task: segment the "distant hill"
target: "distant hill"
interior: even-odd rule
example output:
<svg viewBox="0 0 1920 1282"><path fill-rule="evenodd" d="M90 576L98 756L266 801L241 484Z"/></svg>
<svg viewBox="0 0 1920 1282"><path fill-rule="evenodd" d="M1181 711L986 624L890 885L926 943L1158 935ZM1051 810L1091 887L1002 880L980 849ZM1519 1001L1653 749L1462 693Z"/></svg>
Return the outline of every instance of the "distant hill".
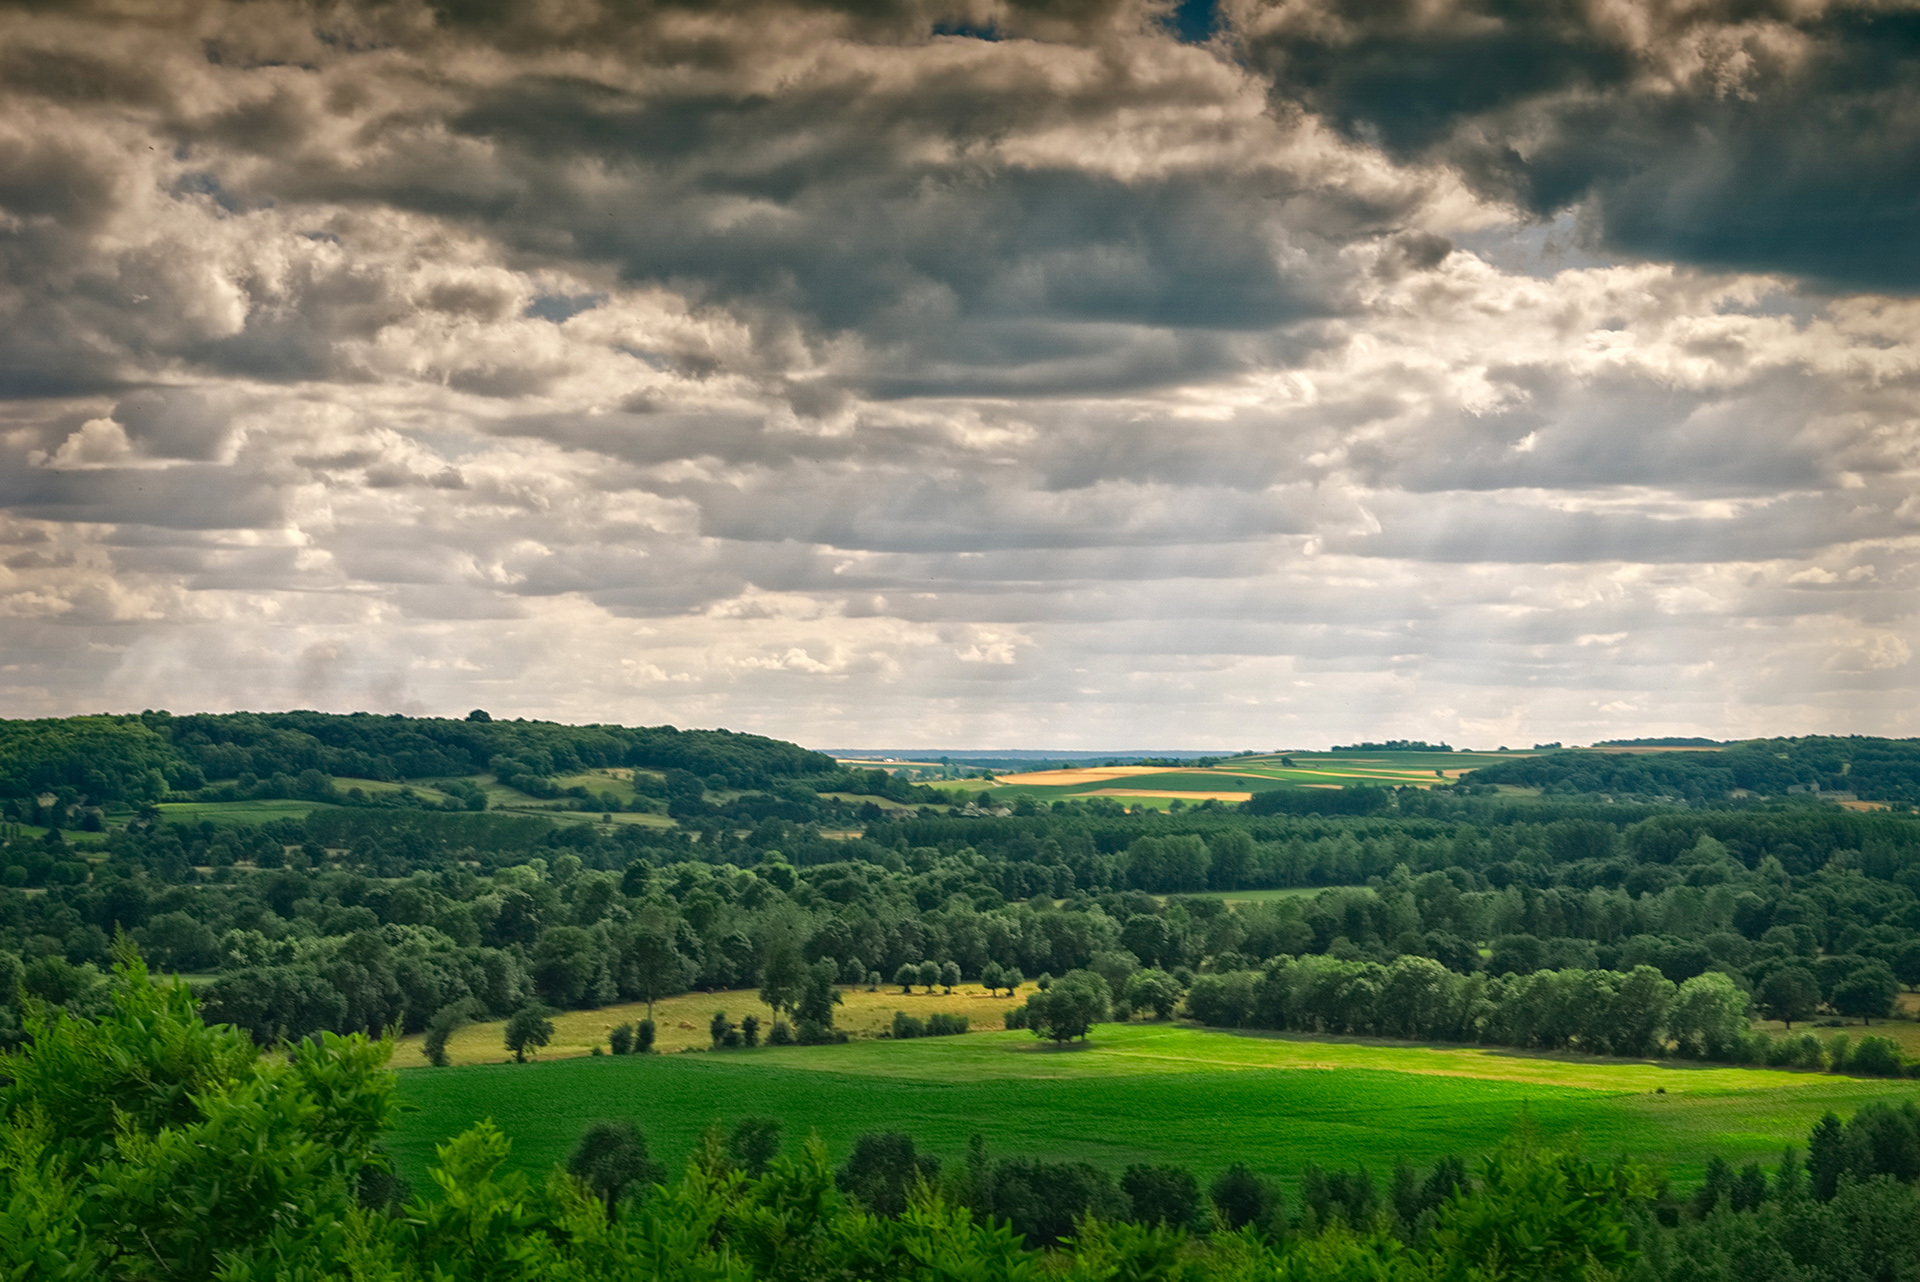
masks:
<svg viewBox="0 0 1920 1282"><path fill-rule="evenodd" d="M1860 736L1813 736L1736 742L1711 751L1634 754L1588 750L1562 750L1483 767L1462 776L1462 784L1503 784L1538 788L1549 795L1610 795L1620 799L1677 798L1695 802L1721 801L1742 792L1770 798L1804 792L1838 793L1893 804L1920 804L1920 739L1889 739ZM1608 746L1665 746L1651 742Z"/></svg>
<svg viewBox="0 0 1920 1282"><path fill-rule="evenodd" d="M686 771L705 779L718 775L731 787L759 787L776 780L827 774L836 768L830 758L784 741L731 731L495 720L482 711L461 719L293 711L272 713L106 715L27 721L0 721L0 797L13 798L66 790L88 804L152 801L172 791L196 790L212 779L289 777L315 770L322 775L388 781L482 774L543 778L606 765Z"/></svg>

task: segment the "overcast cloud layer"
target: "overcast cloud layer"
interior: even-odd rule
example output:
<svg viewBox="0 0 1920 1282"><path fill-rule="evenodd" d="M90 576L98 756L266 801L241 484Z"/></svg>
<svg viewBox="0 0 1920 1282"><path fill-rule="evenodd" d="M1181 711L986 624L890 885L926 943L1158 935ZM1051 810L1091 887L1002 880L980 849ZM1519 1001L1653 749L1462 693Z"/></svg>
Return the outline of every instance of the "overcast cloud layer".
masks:
<svg viewBox="0 0 1920 1282"><path fill-rule="evenodd" d="M1405 735L1483 746L1641 734L1920 733L1914 652L1920 518L1920 7L1890 3L1366 0L1030 0L302 5L258 2L0 7L0 714L304 706L733 726L824 745L1281 747Z"/></svg>

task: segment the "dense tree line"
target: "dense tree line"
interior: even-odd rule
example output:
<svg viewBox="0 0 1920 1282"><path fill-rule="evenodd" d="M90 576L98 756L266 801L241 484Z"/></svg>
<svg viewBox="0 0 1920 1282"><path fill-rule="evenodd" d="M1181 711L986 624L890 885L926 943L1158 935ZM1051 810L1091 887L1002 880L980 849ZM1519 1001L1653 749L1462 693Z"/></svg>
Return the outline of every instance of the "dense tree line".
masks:
<svg viewBox="0 0 1920 1282"><path fill-rule="evenodd" d="M1202 975L1194 979L1186 1004L1195 1018L1209 1025L1476 1043L1636 1057L1667 1054L1727 1062L1891 1076L1920 1072L1920 1066L1906 1064L1895 1041L1869 1033L1832 1035L1824 1040L1810 1031L1776 1037L1751 1028L1747 1014L1753 999L1725 972L1709 971L1677 985L1646 964L1627 973L1599 970L1542 970L1523 975L1458 975L1426 957L1402 956L1389 965L1311 956L1271 962L1265 970ZM1884 1014L1893 993L1890 979L1874 1013Z"/></svg>
<svg viewBox="0 0 1920 1282"><path fill-rule="evenodd" d="M680 1280L971 1278L1151 1278L1182 1282L1261 1278L1399 1282L1617 1278L1645 1282L1740 1276L1746 1282L1866 1282L1909 1277L1920 1254L1920 1108L1872 1104L1845 1122L1830 1114L1771 1170L1710 1162L1701 1188L1679 1197L1653 1171L1549 1148L1524 1124L1498 1152L1475 1164L1448 1158L1423 1173L1403 1163L1381 1184L1367 1171L1302 1170L1291 1203L1267 1173L1233 1162L1204 1183L1180 1166L1132 1165L1119 1177L1091 1165L991 1155L977 1139L963 1159L944 1164L899 1134L865 1135L836 1170L817 1138L788 1153L767 1118L712 1128L677 1178L654 1163L639 1124L614 1120L591 1125L565 1167L538 1181L506 1168L507 1140L486 1122L440 1145L430 1190L406 1189L379 1148L397 1104L381 1043L326 1037L263 1056L238 1032L203 1024L184 985L152 984L136 959L126 958L89 1014L30 1005L27 1042L0 1060L0 1267L8 1276L63 1279L347 1277L367 1282L633 1278Z"/></svg>

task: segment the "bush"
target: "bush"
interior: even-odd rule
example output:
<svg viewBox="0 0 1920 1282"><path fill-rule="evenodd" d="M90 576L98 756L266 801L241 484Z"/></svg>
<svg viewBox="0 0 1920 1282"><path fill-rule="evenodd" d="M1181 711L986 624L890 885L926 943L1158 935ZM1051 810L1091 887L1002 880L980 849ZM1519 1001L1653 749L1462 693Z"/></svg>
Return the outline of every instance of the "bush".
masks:
<svg viewBox="0 0 1920 1282"><path fill-rule="evenodd" d="M791 1046L795 1040L793 1030L785 1020L776 1019L772 1026L768 1039L769 1044L775 1046Z"/></svg>
<svg viewBox="0 0 1920 1282"><path fill-rule="evenodd" d="M637 1024L635 1048L636 1053L643 1054L652 1053L656 1042L656 1027L652 1019L644 1019Z"/></svg>
<svg viewBox="0 0 1920 1282"><path fill-rule="evenodd" d="M612 1028L609 1033L609 1047L613 1055L628 1055L634 1050L635 1030L631 1023L623 1023Z"/></svg>
<svg viewBox="0 0 1920 1282"><path fill-rule="evenodd" d="M1209 1190L1211 1200L1222 1223L1230 1231L1246 1227L1269 1228L1277 1216L1280 1208L1279 1192L1271 1182L1253 1172L1242 1163L1236 1162L1216 1177Z"/></svg>
<svg viewBox="0 0 1920 1282"><path fill-rule="evenodd" d="M1861 1075L1892 1077L1903 1076L1905 1069L1898 1045L1890 1039L1874 1035L1862 1036L1854 1047L1847 1066L1849 1072Z"/></svg>
<svg viewBox="0 0 1920 1282"><path fill-rule="evenodd" d="M1027 1006L1024 1002L1022 1005L1009 1009L1004 1016L1004 1027L1008 1030L1026 1029L1028 1025L1028 1011Z"/></svg>
<svg viewBox="0 0 1920 1282"><path fill-rule="evenodd" d="M921 1020L903 1011L896 1011L893 1017L891 1035L895 1040L918 1038L926 1035L926 1028Z"/></svg>
<svg viewBox="0 0 1920 1282"><path fill-rule="evenodd" d="M1827 1042L1825 1049L1825 1057L1829 1070L1837 1073L1846 1071L1850 1065L1851 1053L1851 1037L1845 1033L1834 1034Z"/></svg>
<svg viewBox="0 0 1920 1282"><path fill-rule="evenodd" d="M933 1013L926 1019L925 1036L942 1036L962 1034L968 1032L969 1022L968 1016L943 1013Z"/></svg>
<svg viewBox="0 0 1920 1282"><path fill-rule="evenodd" d="M847 1161L836 1174L835 1183L841 1191L857 1199L877 1215L898 1215L905 1210L909 1194L918 1178L932 1182L938 1176L940 1163L936 1156L916 1154L911 1137L895 1132L862 1135L857 1138Z"/></svg>
<svg viewBox="0 0 1920 1282"><path fill-rule="evenodd" d="M728 1018L724 1011L716 1011L709 1024L709 1031L713 1049L720 1049L726 1046L738 1044L739 1036L737 1028Z"/></svg>
<svg viewBox="0 0 1920 1282"><path fill-rule="evenodd" d="M806 1018L800 1018L793 1029L793 1039L800 1045L820 1045L845 1043L848 1039L847 1033L836 1029L829 1024Z"/></svg>
<svg viewBox="0 0 1920 1282"><path fill-rule="evenodd" d="M743 1044L747 1047L756 1047L759 1043L759 1034L760 1022L757 1016L751 1014L744 1017L740 1025L740 1037Z"/></svg>
<svg viewBox="0 0 1920 1282"><path fill-rule="evenodd" d="M1172 1228L1191 1229L1199 1227L1200 1191L1192 1171L1176 1165L1154 1166L1137 1164L1127 1167L1120 1183L1131 1204L1133 1218L1138 1222Z"/></svg>
<svg viewBox="0 0 1920 1282"><path fill-rule="evenodd" d="M1109 1220L1126 1219L1130 1210L1126 1197L1107 1173L1084 1163L1050 1163L1024 1159L1014 1159L996 1163L992 1173L991 1214L1002 1218L1033 1247L1049 1246L1074 1233L1076 1220L1084 1215Z"/></svg>

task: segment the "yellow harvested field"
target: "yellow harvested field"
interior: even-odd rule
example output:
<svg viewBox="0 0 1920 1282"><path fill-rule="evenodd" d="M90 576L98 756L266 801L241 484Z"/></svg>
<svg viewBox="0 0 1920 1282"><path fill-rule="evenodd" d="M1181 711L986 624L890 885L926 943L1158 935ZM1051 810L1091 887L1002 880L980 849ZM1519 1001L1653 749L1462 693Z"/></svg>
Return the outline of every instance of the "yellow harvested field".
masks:
<svg viewBox="0 0 1920 1282"><path fill-rule="evenodd" d="M994 782L1005 784L1048 786L1077 786L1082 784L1103 782L1138 775L1167 773L1167 767L1112 767L1042 771L1000 776Z"/></svg>
<svg viewBox="0 0 1920 1282"><path fill-rule="evenodd" d="M1029 983L1013 997L988 995L977 983L958 985L950 995L939 990L930 995L918 987L911 995L902 994L898 985L882 985L877 993L861 988L842 988L843 1005L836 1009L835 1025L857 1038L872 1038L889 1029L896 1010L921 1018L936 1012L968 1016L971 1031L1003 1031L1005 1010L1019 1005L1036 989ZM709 1024L714 1012L724 1010L735 1024L749 1014L760 1018L763 1039L772 1026L772 1011L750 990L681 994L655 1002L656 1048L665 1053L710 1048ZM647 1016L645 1003L629 1003L588 1010L556 1012L551 1016L556 1029L551 1043L537 1052L539 1060L586 1056L596 1044L605 1050L609 1031L617 1024L636 1023ZM448 1042L449 1061L456 1065L505 1062L511 1058L504 1045L504 1020L462 1027ZM398 1038L391 1064L398 1068L427 1066L420 1033Z"/></svg>
<svg viewBox="0 0 1920 1282"><path fill-rule="evenodd" d="M1190 801L1214 800L1236 802L1243 802L1251 799L1252 793L1247 791L1196 791L1108 788L1081 795L1095 796L1167 798Z"/></svg>

